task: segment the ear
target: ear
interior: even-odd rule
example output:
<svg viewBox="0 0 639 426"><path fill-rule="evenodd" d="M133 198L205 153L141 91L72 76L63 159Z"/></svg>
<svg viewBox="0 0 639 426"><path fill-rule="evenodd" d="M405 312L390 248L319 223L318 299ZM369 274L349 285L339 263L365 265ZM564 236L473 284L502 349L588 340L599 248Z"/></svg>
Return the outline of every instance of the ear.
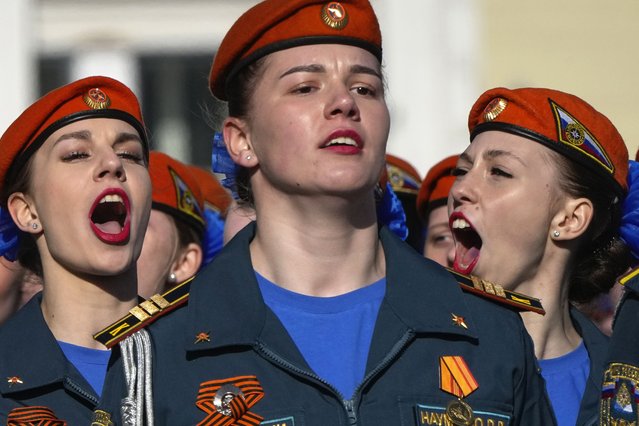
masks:
<svg viewBox="0 0 639 426"><path fill-rule="evenodd" d="M256 166L259 162L255 153L252 148L250 137L250 133L246 121L235 117L227 117L224 122L222 131L227 150L233 161L237 164L244 167L249 168Z"/></svg>
<svg viewBox="0 0 639 426"><path fill-rule="evenodd" d="M584 234L587 230L592 220L594 212L592 202L586 198L579 198L575 199L569 198L565 201L563 208L557 213L552 222L552 227L550 231L553 240L573 240ZM559 236L552 235L553 231L559 231Z"/></svg>
<svg viewBox="0 0 639 426"><path fill-rule="evenodd" d="M7 202L9 212L14 222L21 231L32 234L38 234L42 231L36 208L32 200L27 194L20 192L15 192L10 195Z"/></svg>
<svg viewBox="0 0 639 426"><path fill-rule="evenodd" d="M177 283L180 283L194 276L198 271L203 259L203 254L201 246L195 243L189 243L178 255L177 259L174 261L170 272L176 275Z"/></svg>

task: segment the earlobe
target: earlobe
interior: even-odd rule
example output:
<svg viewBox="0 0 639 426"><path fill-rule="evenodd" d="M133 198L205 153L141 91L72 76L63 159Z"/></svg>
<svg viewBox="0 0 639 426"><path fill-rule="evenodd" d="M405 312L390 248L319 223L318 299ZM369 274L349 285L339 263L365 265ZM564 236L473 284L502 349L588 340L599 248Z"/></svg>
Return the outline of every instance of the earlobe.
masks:
<svg viewBox="0 0 639 426"><path fill-rule="evenodd" d="M223 124L223 134L225 143L229 154L234 162L239 165L247 168L254 167L258 162L255 154L251 146L250 135L245 121L235 117L228 117Z"/></svg>
<svg viewBox="0 0 639 426"><path fill-rule="evenodd" d="M551 229L551 234L555 240L568 240L575 239L586 233L592 220L594 212L592 202L586 198L580 198L576 199L571 199L567 201L563 209L556 218L554 225Z"/></svg>
<svg viewBox="0 0 639 426"><path fill-rule="evenodd" d="M24 232L33 234L37 234L41 232L41 228L37 212L29 196L21 192L15 192L9 196L7 203L9 212L14 222L19 229Z"/></svg>
<svg viewBox="0 0 639 426"><path fill-rule="evenodd" d="M171 273L175 274L177 283L185 281L195 275L198 271L202 263L203 255L202 249L200 245L194 243L190 243L183 250L172 266Z"/></svg>

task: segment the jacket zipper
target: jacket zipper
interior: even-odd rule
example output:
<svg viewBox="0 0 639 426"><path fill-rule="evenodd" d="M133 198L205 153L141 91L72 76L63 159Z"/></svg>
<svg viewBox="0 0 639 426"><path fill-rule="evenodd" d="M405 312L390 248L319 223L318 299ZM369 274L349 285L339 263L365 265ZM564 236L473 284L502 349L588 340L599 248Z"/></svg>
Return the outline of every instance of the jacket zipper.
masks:
<svg viewBox="0 0 639 426"><path fill-rule="evenodd" d="M343 399L342 395L337 389L317 375L313 373L299 368L287 361L283 359L265 347L261 341L257 343L258 351L272 361L298 374L312 378L326 386L339 396L348 417L350 426L355 426L359 423L356 408L359 403L361 389L373 378L380 372L390 365L399 354L414 337L415 333L411 330L408 330L384 358L363 380L356 388L354 392L353 399Z"/></svg>
<svg viewBox="0 0 639 426"><path fill-rule="evenodd" d="M91 402L96 406L98 405L99 401L98 399L89 393L84 390L77 384L67 377L65 377L64 381L65 385L72 389L72 390L78 394Z"/></svg>

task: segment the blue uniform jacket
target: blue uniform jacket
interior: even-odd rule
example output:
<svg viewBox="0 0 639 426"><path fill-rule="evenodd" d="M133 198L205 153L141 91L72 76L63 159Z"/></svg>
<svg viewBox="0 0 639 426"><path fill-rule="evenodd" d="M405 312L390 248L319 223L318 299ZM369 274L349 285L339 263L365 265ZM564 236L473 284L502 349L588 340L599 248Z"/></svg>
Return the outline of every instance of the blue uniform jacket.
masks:
<svg viewBox="0 0 639 426"><path fill-rule="evenodd" d="M590 372L580 406L580 411L577 420L576 426L596 425L599 417L599 403L601 392L601 384L603 375L603 371L609 344L609 338L605 335L582 313L572 306L570 312L573 323L583 340L590 359Z"/></svg>
<svg viewBox="0 0 639 426"><path fill-rule="evenodd" d="M616 312L610 344L603 375L603 382L601 386L600 401L599 424L603 426L626 425L635 425L639 424L639 303L639 269L636 269L619 281L625 284L626 289Z"/></svg>
<svg viewBox="0 0 639 426"><path fill-rule="evenodd" d="M379 232L386 258L387 288L374 330L365 377L352 396L341 394L312 371L276 316L263 302L250 259L249 245L256 225L248 225L192 283L188 304L159 319L149 327L154 345L154 392L156 425L230 424L256 424L263 417L263 425L293 426L330 425L450 425L443 412L456 398L440 389L441 356L462 356L479 387L463 399L474 412L474 425L553 425L554 419L534 357L531 341L518 314L504 307L462 291L458 284L444 268L422 257L384 228ZM466 328L453 321L453 314L462 318ZM326 347L326 351L337 351L341 348Z"/></svg>
<svg viewBox="0 0 639 426"><path fill-rule="evenodd" d="M26 422L19 424L59 424L46 422L38 423L37 418L65 420L67 425L92 425L92 418L99 422L94 425L106 425L105 418L109 417L113 425L121 425L119 410L112 409L120 406L119 402L125 393L124 374L118 345L113 350L105 381L103 399L98 398L95 392L73 365L67 360L44 320L40 306L41 294L38 294L0 328L0 424L5 425L9 414L13 409L13 415L33 416L30 423Z"/></svg>

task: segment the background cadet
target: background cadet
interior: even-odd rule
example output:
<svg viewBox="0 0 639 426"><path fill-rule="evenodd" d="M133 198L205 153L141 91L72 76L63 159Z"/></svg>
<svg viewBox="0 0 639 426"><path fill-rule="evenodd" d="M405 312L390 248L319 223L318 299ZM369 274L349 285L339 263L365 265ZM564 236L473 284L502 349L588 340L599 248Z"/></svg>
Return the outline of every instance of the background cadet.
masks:
<svg viewBox="0 0 639 426"><path fill-rule="evenodd" d="M449 192L455 179L452 173L456 165L459 155L452 155L435 164L427 173L420 187L416 202L416 210L424 228L423 249L424 257L429 258L444 266L452 267L455 253L452 232L449 225L448 209L447 204Z"/></svg>
<svg viewBox="0 0 639 426"><path fill-rule="evenodd" d="M3 424L99 424L120 423L121 398L137 396L128 392L125 381L123 359L118 348L110 351L93 339L92 335L133 308L137 302L137 284L135 263L140 252L151 206L151 186L147 168L148 144L139 104L134 94L120 82L104 77L88 77L57 89L45 95L24 111L0 138L0 174L2 211L10 213L18 238L0 254L19 258L20 263L43 276L43 291L34 297L0 329L0 341L7 343L0 346L0 375L4 378L0 385L0 419Z"/></svg>
<svg viewBox="0 0 639 426"><path fill-rule="evenodd" d="M627 193L628 151L621 136L609 119L578 97L555 90L536 88L509 89L495 88L481 94L469 113L470 144L458 161L455 181L449 197L449 213L456 245L455 269L463 273L471 274L542 300L546 311L546 316L522 314L526 327L534 342L535 349L559 425L592 424L597 418L601 376L608 339L584 315L571 306L571 302L584 302L609 289L618 275L626 271L631 262L630 249L618 238L623 200Z"/></svg>
<svg viewBox="0 0 639 426"><path fill-rule="evenodd" d="M381 69L381 35L375 13L367 0L328 2L320 0L267 0L248 10L229 30L216 54L209 81L213 95L228 102L230 116L224 121L223 132L229 155L241 168L237 178L239 196L255 208L256 224L245 227L192 282L188 303L150 325L155 344L154 393L157 420L163 424L226 423L246 424L365 425L447 422L542 425L555 423L532 354L532 344L517 313L465 292L444 268L426 260L385 228L378 228L374 190L385 164L385 150L390 124Z"/></svg>

